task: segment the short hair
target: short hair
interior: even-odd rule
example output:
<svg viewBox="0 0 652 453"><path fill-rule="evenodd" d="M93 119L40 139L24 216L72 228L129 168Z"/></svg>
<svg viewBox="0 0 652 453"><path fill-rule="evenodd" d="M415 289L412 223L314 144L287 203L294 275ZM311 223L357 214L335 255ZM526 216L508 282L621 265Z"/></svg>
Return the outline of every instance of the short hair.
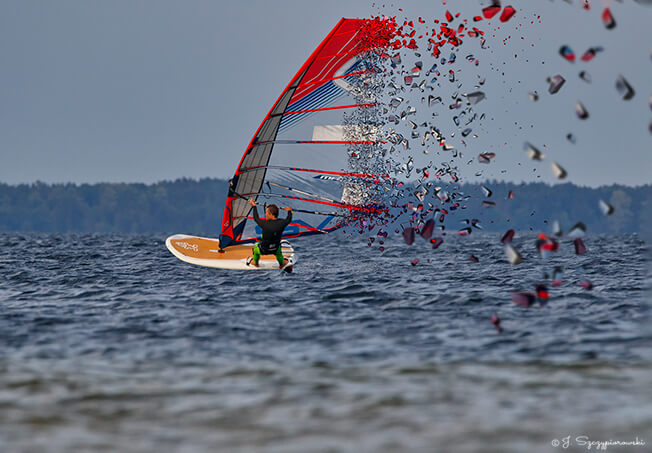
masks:
<svg viewBox="0 0 652 453"><path fill-rule="evenodd" d="M267 209L274 217L278 217L279 212L279 208L275 204L271 204L267 206Z"/></svg>

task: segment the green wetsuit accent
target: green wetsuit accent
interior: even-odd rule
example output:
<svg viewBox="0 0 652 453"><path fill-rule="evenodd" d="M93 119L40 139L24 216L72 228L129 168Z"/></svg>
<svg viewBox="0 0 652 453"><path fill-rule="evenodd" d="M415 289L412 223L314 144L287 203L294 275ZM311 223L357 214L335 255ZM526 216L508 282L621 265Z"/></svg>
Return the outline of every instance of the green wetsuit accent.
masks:
<svg viewBox="0 0 652 453"><path fill-rule="evenodd" d="M255 264L258 265L260 258L262 254L260 249L259 247L259 243L256 243L252 250L253 250L253 259L252 259ZM279 246L276 251L275 256L280 266L283 266L284 261L284 257L282 251L282 247Z"/></svg>

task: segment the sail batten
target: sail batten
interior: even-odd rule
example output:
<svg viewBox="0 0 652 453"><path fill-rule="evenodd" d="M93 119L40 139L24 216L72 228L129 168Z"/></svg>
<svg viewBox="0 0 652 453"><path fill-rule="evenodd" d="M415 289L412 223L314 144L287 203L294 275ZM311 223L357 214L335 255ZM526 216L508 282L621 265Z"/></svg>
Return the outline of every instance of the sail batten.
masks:
<svg viewBox="0 0 652 453"><path fill-rule="evenodd" d="M316 173L328 175L344 176L358 178L378 178L378 176L373 174L350 172L327 170L310 169L276 166L268 166L265 168L272 169L290 171L306 172L311 173ZM242 170L243 173L249 171L257 170L263 167L253 167L251 168L247 168Z"/></svg>

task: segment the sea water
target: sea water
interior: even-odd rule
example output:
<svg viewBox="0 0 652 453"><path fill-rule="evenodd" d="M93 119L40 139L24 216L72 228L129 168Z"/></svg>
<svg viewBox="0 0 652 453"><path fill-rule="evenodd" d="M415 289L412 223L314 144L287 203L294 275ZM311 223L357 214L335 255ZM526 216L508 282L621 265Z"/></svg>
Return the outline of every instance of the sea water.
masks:
<svg viewBox="0 0 652 453"><path fill-rule="evenodd" d="M333 235L294 241L299 260L294 273L219 270L197 267L179 261L164 248L165 235L0 234L0 452L396 452L524 452L587 451L581 440L634 442L637 437L648 445L608 446L608 451L644 452L652 449L652 361L650 323L650 283L647 245L637 235L584 237L587 255L575 256L571 240L564 240L559 252L543 260L536 252L534 235L517 233L514 243L525 259L518 267L507 263L499 233L473 234L469 237L443 236L444 244L435 250L420 237L411 247L390 236L382 253L357 236ZM510 294L515 291L533 291L537 283L547 283L551 299L527 308L511 303ZM549 285L554 266L564 268L559 288ZM501 318L502 334L491 323L492 314ZM591 281L594 289L583 289L580 281Z"/></svg>

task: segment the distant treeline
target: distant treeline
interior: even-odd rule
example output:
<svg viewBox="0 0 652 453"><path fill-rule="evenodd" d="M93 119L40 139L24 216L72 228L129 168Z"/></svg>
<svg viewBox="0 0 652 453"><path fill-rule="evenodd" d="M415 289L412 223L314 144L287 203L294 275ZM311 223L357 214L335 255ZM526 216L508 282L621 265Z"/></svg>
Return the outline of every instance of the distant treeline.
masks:
<svg viewBox="0 0 652 453"><path fill-rule="evenodd" d="M489 181L483 185L494 193L490 197L486 197L481 185L463 185L462 190L473 197L466 202L468 211L464 217L476 217L484 220L483 225L488 231L503 231L509 227L519 230L551 231L553 221L557 220L565 231L569 229L578 222L583 222L591 233L624 233L629 232L650 233L652 222L652 185L633 187L614 185L595 188L581 187L568 183L551 186L543 183L520 184ZM607 217L600 209L600 199L614 207L614 212ZM482 208L480 200L488 200L497 204L493 208ZM513 190L513 199L508 198L509 190Z"/></svg>
<svg viewBox="0 0 652 453"><path fill-rule="evenodd" d="M216 179L180 179L152 184L121 183L79 184L49 184L41 183L14 185L0 184L0 231L9 232L117 232L121 233L176 232L215 235L219 233L227 186L227 181ZM470 199L460 203L468 208L458 210L446 219L446 229L461 229L463 219L479 218L487 231L501 231L507 228L545 230L557 219L566 230L580 220L593 232L649 232L652 224L652 185L633 187L613 185L593 189L567 184L551 186L541 183L520 184L500 182L488 182L483 184L494 192L489 198L478 184L463 185L455 190L471 195ZM614 206L615 212L606 218L599 209L600 198ZM496 203L495 207L481 208L481 200L488 200ZM508 190L514 190L514 199L508 199Z"/></svg>
<svg viewBox="0 0 652 453"><path fill-rule="evenodd" d="M227 181L215 179L180 179L175 181L165 181L149 185L137 183L59 184L40 183L15 185L0 184L0 231L41 232L109 232L130 233L163 232L219 233L227 189Z"/></svg>

